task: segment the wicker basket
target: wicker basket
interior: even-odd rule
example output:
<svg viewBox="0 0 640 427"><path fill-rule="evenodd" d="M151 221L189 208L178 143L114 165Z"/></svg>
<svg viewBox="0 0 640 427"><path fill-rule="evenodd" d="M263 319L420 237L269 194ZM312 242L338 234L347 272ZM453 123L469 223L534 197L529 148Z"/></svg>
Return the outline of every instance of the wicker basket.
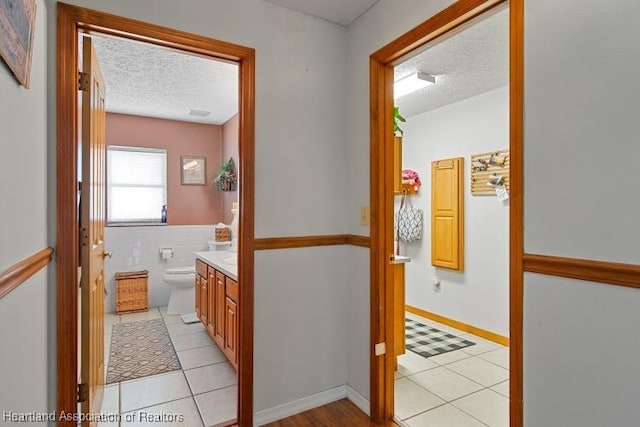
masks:
<svg viewBox="0 0 640 427"><path fill-rule="evenodd" d="M225 228L215 228L215 241L220 242L225 242L230 240L230 231L228 227L223 227Z"/></svg>
<svg viewBox="0 0 640 427"><path fill-rule="evenodd" d="M125 272L119 272L115 274L116 288L116 310L117 314L142 311L148 310L148 270L143 271Z"/></svg>

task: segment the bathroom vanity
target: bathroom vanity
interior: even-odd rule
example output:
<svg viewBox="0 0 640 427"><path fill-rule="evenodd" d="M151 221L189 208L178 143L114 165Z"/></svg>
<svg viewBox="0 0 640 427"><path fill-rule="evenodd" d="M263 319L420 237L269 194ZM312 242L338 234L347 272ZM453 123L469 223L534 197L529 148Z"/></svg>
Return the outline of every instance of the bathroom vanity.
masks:
<svg viewBox="0 0 640 427"><path fill-rule="evenodd" d="M239 287L237 279L237 253L228 251L213 251L211 252L196 252L196 283L195 302L196 314L205 326L207 331L214 341L223 352L237 371L238 327Z"/></svg>

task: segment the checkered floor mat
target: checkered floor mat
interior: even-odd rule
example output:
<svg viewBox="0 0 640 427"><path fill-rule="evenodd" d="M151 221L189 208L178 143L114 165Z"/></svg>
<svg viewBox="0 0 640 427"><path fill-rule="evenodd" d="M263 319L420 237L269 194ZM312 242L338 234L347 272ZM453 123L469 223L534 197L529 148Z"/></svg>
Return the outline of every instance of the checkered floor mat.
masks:
<svg viewBox="0 0 640 427"><path fill-rule="evenodd" d="M467 347L475 345L475 343L423 324L412 319L406 318L406 348L409 350L426 358Z"/></svg>

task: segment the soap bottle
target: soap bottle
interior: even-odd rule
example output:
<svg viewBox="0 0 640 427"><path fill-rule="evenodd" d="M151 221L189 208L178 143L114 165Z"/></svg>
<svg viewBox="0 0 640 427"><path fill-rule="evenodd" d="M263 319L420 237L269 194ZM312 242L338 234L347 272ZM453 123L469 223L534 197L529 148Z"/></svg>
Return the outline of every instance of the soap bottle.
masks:
<svg viewBox="0 0 640 427"><path fill-rule="evenodd" d="M163 205L162 207L161 216L161 223L167 223L167 205Z"/></svg>

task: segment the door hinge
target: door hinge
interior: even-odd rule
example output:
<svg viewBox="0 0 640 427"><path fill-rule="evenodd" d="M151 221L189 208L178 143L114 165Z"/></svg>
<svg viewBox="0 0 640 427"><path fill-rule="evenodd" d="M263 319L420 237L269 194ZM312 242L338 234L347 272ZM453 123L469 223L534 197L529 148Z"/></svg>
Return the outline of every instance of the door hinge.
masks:
<svg viewBox="0 0 640 427"><path fill-rule="evenodd" d="M85 402L88 398L88 388L86 383L79 383L77 387L77 401L80 402Z"/></svg>
<svg viewBox="0 0 640 427"><path fill-rule="evenodd" d="M81 231L81 245L83 246L87 246L89 243L89 230L86 228L82 228Z"/></svg>
<svg viewBox="0 0 640 427"><path fill-rule="evenodd" d="M385 354L386 352L386 343L384 342L379 343L375 344L374 351L376 356L380 356Z"/></svg>
<svg viewBox="0 0 640 427"><path fill-rule="evenodd" d="M90 74L79 71L78 74L79 78L78 79L78 83L79 85L78 90L83 91L88 91L89 89L89 75Z"/></svg>

